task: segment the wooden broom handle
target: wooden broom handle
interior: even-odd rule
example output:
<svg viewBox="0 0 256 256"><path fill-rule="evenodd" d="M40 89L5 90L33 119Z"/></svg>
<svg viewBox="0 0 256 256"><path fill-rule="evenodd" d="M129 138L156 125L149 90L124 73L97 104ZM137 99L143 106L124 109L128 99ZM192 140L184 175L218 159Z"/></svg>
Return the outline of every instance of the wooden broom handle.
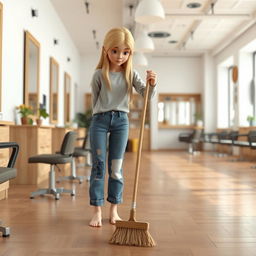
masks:
<svg viewBox="0 0 256 256"><path fill-rule="evenodd" d="M136 221L135 220L135 216L136 212L135 211L136 207L136 203L138 186L139 172L140 168L141 156L143 140L144 131L144 127L146 115L147 106L148 100L149 90L150 84L149 86L149 81L147 81L144 96L144 102L142 116L141 124L140 129L139 140L139 144L137 154L136 164L135 177L134 186L133 191L132 204L130 215L130 220Z"/></svg>

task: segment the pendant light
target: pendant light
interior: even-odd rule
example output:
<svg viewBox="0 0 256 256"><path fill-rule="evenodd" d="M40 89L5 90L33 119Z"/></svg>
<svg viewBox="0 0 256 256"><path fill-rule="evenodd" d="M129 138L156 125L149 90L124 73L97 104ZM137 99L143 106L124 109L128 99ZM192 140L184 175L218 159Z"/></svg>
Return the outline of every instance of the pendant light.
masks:
<svg viewBox="0 0 256 256"><path fill-rule="evenodd" d="M145 30L142 30L139 34L135 39L135 51L142 52L151 52L153 51L155 47L154 48L154 43L152 39L146 34Z"/></svg>
<svg viewBox="0 0 256 256"><path fill-rule="evenodd" d="M141 0L138 5L135 12L135 21L139 23L146 24L154 23L157 22L161 21L165 19L165 15L164 10L159 0Z"/></svg>
<svg viewBox="0 0 256 256"><path fill-rule="evenodd" d="M134 52L133 59L133 65L136 67L144 67L148 65L148 63L147 59L143 53L139 52Z"/></svg>

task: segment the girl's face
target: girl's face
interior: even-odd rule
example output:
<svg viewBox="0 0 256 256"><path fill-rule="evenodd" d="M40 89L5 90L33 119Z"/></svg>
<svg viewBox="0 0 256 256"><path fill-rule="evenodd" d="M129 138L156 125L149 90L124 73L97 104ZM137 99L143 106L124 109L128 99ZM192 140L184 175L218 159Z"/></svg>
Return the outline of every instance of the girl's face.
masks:
<svg viewBox="0 0 256 256"><path fill-rule="evenodd" d="M120 69L122 65L123 64L127 61L131 53L131 50L127 47L125 45L121 45L109 49L107 53L108 57L110 61L110 64L111 68L115 68Z"/></svg>

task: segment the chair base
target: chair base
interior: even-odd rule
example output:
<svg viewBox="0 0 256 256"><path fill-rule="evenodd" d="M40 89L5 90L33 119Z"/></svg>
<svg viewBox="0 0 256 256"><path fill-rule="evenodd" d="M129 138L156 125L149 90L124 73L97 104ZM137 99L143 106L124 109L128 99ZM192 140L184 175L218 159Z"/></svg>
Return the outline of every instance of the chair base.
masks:
<svg viewBox="0 0 256 256"><path fill-rule="evenodd" d="M55 183L55 174L54 165L51 165L50 171L49 174L49 187L44 189L40 189L36 191L32 192L30 198L32 199L36 196L50 194L50 195L54 195L56 200L59 200L60 196L60 194L65 193L70 193L71 196L75 196L75 191L76 190L72 189L56 188Z"/></svg>
<svg viewBox="0 0 256 256"><path fill-rule="evenodd" d="M10 235L10 227L8 227L0 226L0 232L1 232L3 237L9 237ZM1 220L0 223L1 225Z"/></svg>
<svg viewBox="0 0 256 256"><path fill-rule="evenodd" d="M55 200L59 200L60 198L60 194L65 193L69 193L72 195L70 196L75 196L75 192L76 191L62 188L51 188L53 189L47 188L49 189L45 188L47 189L40 189L36 191L32 192L30 197L32 200L35 196L51 194L55 196Z"/></svg>
<svg viewBox="0 0 256 256"><path fill-rule="evenodd" d="M59 177L57 180L57 182L65 181L69 181L78 180L80 184L86 179L87 181L88 179L88 177L84 176L77 176L76 171L76 167L75 158L73 157L71 164L71 175L67 176Z"/></svg>
<svg viewBox="0 0 256 256"><path fill-rule="evenodd" d="M84 179L87 179L86 176L77 176L69 175L71 176L67 176L59 177L57 180L57 182L65 181L72 180L70 181L77 180L78 180L80 184L82 183Z"/></svg>

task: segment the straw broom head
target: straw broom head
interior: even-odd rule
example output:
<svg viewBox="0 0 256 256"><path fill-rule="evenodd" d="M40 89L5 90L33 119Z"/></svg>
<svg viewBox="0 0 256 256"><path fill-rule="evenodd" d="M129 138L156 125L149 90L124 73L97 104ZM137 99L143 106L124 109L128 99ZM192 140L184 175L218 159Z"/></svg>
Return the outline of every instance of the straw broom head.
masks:
<svg viewBox="0 0 256 256"><path fill-rule="evenodd" d="M109 242L112 244L123 245L135 246L146 247L152 247L156 245L156 244L154 240L151 236L149 232L149 223L145 222L129 221L131 220L127 221L117 221L116 224L116 229L111 238Z"/></svg>

